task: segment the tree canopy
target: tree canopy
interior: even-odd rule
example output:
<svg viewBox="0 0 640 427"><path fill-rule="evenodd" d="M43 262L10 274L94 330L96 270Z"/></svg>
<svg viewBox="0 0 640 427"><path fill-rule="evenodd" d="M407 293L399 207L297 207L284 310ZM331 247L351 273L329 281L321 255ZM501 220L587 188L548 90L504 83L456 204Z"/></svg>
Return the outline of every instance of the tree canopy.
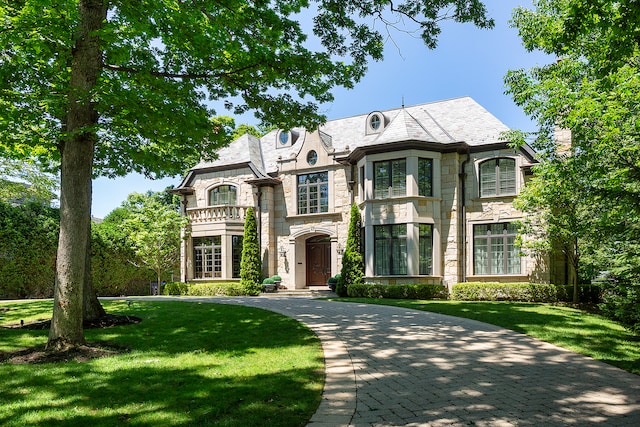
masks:
<svg viewBox="0 0 640 427"><path fill-rule="evenodd" d="M597 0L586 2L578 0L541 0L536 2L534 11L519 7L514 13L513 22L528 50L539 49L558 58L554 62L527 70L513 70L506 77L507 89L517 104L538 122L539 128L533 144L540 154L545 172L546 198L538 207L554 205L551 199L567 192L566 182L572 182L572 206L563 206L566 215L574 215L583 230L592 230L581 236L579 243L594 265L591 270L609 270L628 283L640 283L640 172L640 124L637 119L640 108L640 21L636 18L640 12L640 4L632 0L617 1ZM571 131L571 146L568 155L560 155L554 133L558 128ZM627 295L635 295L638 314L638 290Z"/></svg>

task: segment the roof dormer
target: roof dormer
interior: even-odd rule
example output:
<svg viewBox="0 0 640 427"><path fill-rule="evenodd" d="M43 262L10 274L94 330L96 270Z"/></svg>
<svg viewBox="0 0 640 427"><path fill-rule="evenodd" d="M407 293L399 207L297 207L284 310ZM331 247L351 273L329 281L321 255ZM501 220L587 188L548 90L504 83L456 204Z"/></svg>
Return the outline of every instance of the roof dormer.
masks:
<svg viewBox="0 0 640 427"><path fill-rule="evenodd" d="M386 126L388 122L387 118L379 111L374 111L367 116L365 134L369 135L370 134L377 134L383 131Z"/></svg>

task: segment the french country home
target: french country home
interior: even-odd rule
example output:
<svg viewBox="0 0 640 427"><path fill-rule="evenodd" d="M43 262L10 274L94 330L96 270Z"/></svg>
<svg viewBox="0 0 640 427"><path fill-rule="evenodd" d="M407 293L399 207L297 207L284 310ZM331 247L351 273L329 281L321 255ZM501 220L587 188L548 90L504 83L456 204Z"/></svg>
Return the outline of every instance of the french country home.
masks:
<svg viewBox="0 0 640 427"><path fill-rule="evenodd" d="M264 276L280 275L284 286L291 289L326 285L328 278L340 272L347 234L351 204L355 203L361 211L366 282L387 284L431 283L449 286L465 281L550 282L558 274L548 260L524 256L515 245L517 227L515 223L523 215L512 207L512 201L524 185L536 160L529 146L515 151L501 137L508 127L468 96L454 99L383 111L378 111L330 121L314 131L298 128L271 131L260 139L246 134L219 151L216 161L203 162L192 168L173 192L181 196L183 211L189 220L182 247L181 280L187 282L239 279L243 229L247 208L253 207L257 216Z"/></svg>

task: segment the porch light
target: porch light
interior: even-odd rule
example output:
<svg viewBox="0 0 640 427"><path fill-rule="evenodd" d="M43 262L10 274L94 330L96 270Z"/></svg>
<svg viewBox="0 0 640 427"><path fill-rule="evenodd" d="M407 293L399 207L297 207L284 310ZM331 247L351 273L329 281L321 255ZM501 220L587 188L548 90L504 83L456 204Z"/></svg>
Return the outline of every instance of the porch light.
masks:
<svg viewBox="0 0 640 427"><path fill-rule="evenodd" d="M338 255L342 255L344 253L344 249L340 243L338 243L337 246L336 250L337 250Z"/></svg>
<svg viewBox="0 0 640 427"><path fill-rule="evenodd" d="M279 251L280 258L281 257L286 257L287 252L285 248L283 246Z"/></svg>

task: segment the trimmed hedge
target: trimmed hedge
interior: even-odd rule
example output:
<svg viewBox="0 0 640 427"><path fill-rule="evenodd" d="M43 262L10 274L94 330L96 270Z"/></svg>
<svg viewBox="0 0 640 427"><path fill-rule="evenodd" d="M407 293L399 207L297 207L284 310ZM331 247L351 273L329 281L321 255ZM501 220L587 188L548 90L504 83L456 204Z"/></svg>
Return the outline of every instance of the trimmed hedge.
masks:
<svg viewBox="0 0 640 427"><path fill-rule="evenodd" d="M236 296L259 295L259 291L256 293L252 286L250 290L248 289L240 283L232 282L233 283L226 282L224 283L169 283L164 286L163 291L164 295L206 296Z"/></svg>
<svg viewBox="0 0 640 427"><path fill-rule="evenodd" d="M545 302L550 303L562 301L565 302L572 302L573 287L569 285L538 284L530 283L507 283L485 282L468 282L466 283L458 283L452 287L451 296L451 300L468 301L512 301L535 302ZM587 302L594 303L600 300L601 291L598 286L590 285L580 285L580 302Z"/></svg>
<svg viewBox="0 0 640 427"><path fill-rule="evenodd" d="M352 284L346 289L349 297L383 298L394 299L446 299L448 295L447 288L441 285L427 284L409 284L393 285L371 284Z"/></svg>

